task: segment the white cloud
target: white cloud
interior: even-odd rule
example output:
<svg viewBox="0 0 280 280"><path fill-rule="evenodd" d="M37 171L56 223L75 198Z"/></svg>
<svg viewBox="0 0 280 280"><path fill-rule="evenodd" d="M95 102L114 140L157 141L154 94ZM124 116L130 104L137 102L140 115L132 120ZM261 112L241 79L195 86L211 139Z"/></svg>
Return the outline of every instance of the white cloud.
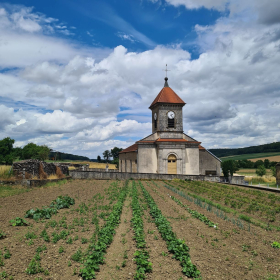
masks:
<svg viewBox="0 0 280 280"><path fill-rule="evenodd" d="M123 40L127 40L133 43L137 41L134 37L135 36L127 34L120 32L119 33L118 31L117 36Z"/></svg>
<svg viewBox="0 0 280 280"><path fill-rule="evenodd" d="M40 25L41 29L36 30L35 25L23 28L20 24L21 16L15 16L16 22L10 18L15 13L2 8L0 12L0 35L5 44L0 44L1 61L0 69L7 67L17 67L0 74L1 94L4 101L0 108L0 139L9 136L17 139L17 145L23 145L32 141L38 144L45 144L62 151L95 157L106 149L116 146L125 147L137 140L151 133L151 116L148 108L162 87L164 74L163 69L167 62L169 70L169 84L178 95L187 103L184 109L184 129L206 147L221 146L246 146L276 141L280 140L279 126L280 82L279 66L280 62L280 25L265 23L239 20L233 17L221 18L214 24L209 26L194 26L198 36L196 44L202 52L198 59L192 60L189 52L181 48L180 44L173 46L158 46L146 51L132 52L120 45L111 50L88 49L51 35L45 36L46 25L50 22L57 26L54 32L58 29L65 30L65 26L53 19L34 13L30 10L22 17ZM200 5L203 1L187 1L188 5ZM206 4L219 6L223 1L217 1Z"/></svg>

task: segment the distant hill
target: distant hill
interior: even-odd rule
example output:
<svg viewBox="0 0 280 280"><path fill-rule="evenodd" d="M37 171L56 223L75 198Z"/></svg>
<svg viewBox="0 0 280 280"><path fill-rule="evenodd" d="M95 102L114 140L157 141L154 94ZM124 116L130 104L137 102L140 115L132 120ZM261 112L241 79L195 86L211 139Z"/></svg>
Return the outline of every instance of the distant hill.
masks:
<svg viewBox="0 0 280 280"><path fill-rule="evenodd" d="M58 152L51 151L49 155L49 159L56 158L56 160L73 160L86 161L90 161L90 159L88 157L76 155L65 153L60 152L56 151Z"/></svg>
<svg viewBox="0 0 280 280"><path fill-rule="evenodd" d="M251 154L266 153L264 154L271 153L280 153L280 142L275 142L273 143L256 146L252 146L243 148L225 149L221 148L222 149L209 149L209 151L218 157L225 157L241 155L246 155ZM255 158L257 157L255 154L254 157ZM263 157L263 155L258 156Z"/></svg>

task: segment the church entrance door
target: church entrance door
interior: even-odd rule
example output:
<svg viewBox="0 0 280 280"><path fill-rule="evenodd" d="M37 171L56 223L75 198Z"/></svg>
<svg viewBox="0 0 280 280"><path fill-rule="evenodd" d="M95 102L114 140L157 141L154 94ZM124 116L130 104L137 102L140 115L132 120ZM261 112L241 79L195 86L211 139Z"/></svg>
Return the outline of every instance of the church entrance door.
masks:
<svg viewBox="0 0 280 280"><path fill-rule="evenodd" d="M168 174L177 174L177 159L175 155L169 155L168 158Z"/></svg>

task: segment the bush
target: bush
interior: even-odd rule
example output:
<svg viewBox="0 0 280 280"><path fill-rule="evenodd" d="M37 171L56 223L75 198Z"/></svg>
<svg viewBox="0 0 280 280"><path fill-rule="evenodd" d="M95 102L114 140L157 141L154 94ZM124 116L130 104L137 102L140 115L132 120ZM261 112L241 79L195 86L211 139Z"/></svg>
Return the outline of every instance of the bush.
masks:
<svg viewBox="0 0 280 280"><path fill-rule="evenodd" d="M256 171L256 174L261 177L266 174L266 170L264 166L265 165L262 165L258 166L258 167Z"/></svg>

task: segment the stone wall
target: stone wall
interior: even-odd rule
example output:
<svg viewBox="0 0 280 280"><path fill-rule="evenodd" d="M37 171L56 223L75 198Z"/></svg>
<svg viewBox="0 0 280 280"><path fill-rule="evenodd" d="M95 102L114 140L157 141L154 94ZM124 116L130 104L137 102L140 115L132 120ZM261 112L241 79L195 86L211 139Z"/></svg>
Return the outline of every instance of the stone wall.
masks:
<svg viewBox="0 0 280 280"><path fill-rule="evenodd" d="M280 187L280 161L276 166L276 182Z"/></svg>
<svg viewBox="0 0 280 280"><path fill-rule="evenodd" d="M107 170L103 168L85 168L86 171L90 171L101 172L119 172L119 170L117 169L109 169Z"/></svg>
<svg viewBox="0 0 280 280"><path fill-rule="evenodd" d="M75 170L71 170L70 169L69 174L73 179L97 179L112 180L110 179L117 180L115 179L122 180L132 179L139 180L146 179L161 180L165 180L180 179L184 180L186 179L203 181L220 182L220 177L218 176L214 176L192 175L168 174L146 173L140 173L118 172L103 172L85 171Z"/></svg>
<svg viewBox="0 0 280 280"><path fill-rule="evenodd" d="M68 174L69 170L68 171L68 166L60 163L48 163L41 161L33 159L29 159L31 160L24 160L19 162L15 162L13 165L13 171L15 175L19 178L25 178L27 174L32 177L40 177L39 171L40 163L42 166L44 171L47 175L56 174L56 167L60 168L63 174Z"/></svg>

